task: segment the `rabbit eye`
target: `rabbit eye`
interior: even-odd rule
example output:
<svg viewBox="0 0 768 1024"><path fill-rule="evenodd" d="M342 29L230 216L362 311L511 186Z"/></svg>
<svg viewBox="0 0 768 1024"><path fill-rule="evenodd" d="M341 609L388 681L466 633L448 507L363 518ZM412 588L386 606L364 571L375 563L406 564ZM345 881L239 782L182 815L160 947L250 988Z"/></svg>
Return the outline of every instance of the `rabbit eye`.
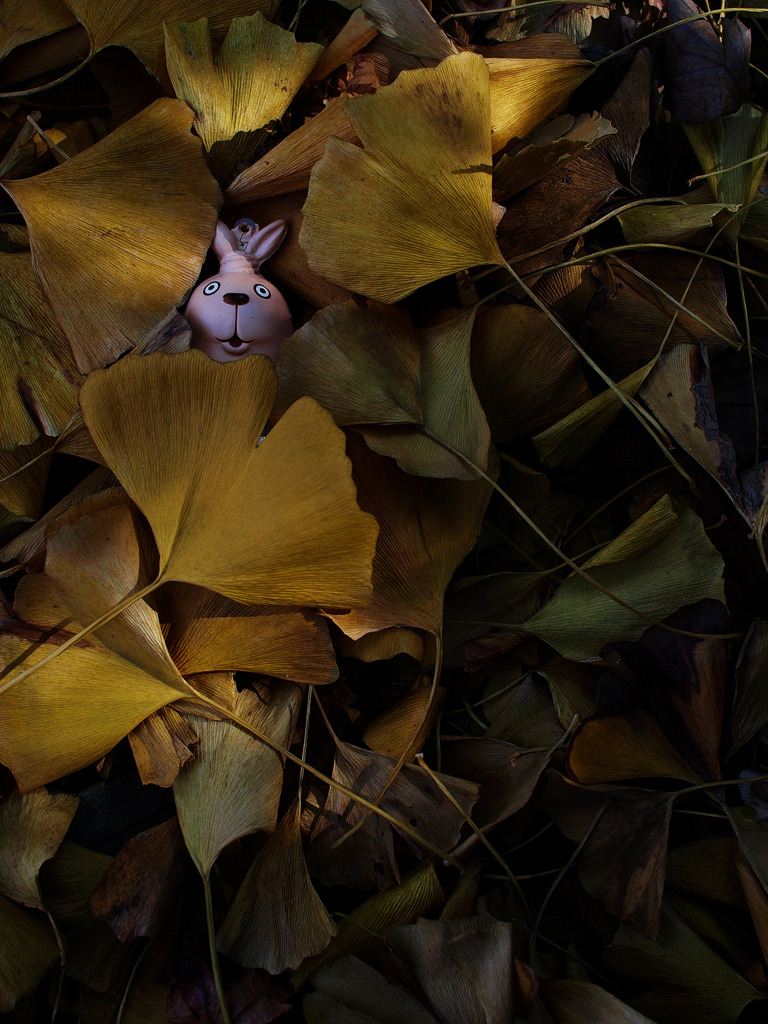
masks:
<svg viewBox="0 0 768 1024"><path fill-rule="evenodd" d="M262 298L269 298L271 294L269 290L265 285L258 284L253 287L256 295Z"/></svg>
<svg viewBox="0 0 768 1024"><path fill-rule="evenodd" d="M218 291L220 286L219 282L214 281L207 284L203 289L203 295L210 295L214 294Z"/></svg>

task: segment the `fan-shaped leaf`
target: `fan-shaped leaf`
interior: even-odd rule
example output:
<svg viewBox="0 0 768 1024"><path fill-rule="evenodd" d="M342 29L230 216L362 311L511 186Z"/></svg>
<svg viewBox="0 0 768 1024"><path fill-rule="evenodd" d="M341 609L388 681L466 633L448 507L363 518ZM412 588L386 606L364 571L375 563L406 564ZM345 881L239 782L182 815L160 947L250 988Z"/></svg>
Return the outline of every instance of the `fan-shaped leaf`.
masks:
<svg viewBox="0 0 768 1024"><path fill-rule="evenodd" d="M177 96L185 101L196 113L195 126L207 150L211 153L214 169L220 178L228 175L235 162L253 150L258 140L253 133L272 121L280 119L322 53L322 47L312 43L297 43L293 34L265 20L259 12L252 17L234 18L215 59L207 18L194 22L165 26L168 71Z"/></svg>
<svg viewBox="0 0 768 1024"><path fill-rule="evenodd" d="M182 769L173 787L180 822L186 844L203 878L207 878L221 850L235 839L262 829L273 829L276 823L283 776L283 764L279 755L230 722L194 718L194 725L200 737L194 761ZM266 700L256 693L244 691L235 697L233 709L238 716L283 746L288 746L303 691L299 685L275 682L270 687Z"/></svg>
<svg viewBox="0 0 768 1024"><path fill-rule="evenodd" d="M348 607L367 602L370 596L370 564L377 531L375 520L358 509L343 447L344 437L327 414L308 398L296 403L257 448L277 382L270 359L258 355L223 365L194 350L172 356L158 354L123 360L104 372L91 374L81 396L86 422L105 459L150 522L160 553L160 579L196 583L240 602Z"/></svg>
<svg viewBox="0 0 768 1024"><path fill-rule="evenodd" d="M162 98L70 161L35 177L3 183L27 220L35 271L83 372L106 364L137 343L194 284L214 230L220 193L204 162L201 144L189 133L193 114L183 102ZM90 5L101 11L106 5Z"/></svg>
<svg viewBox="0 0 768 1024"><path fill-rule="evenodd" d="M405 72L391 85L370 96L358 97L347 104L346 111L365 147L364 151L334 139L329 140L325 155L313 172L300 241L309 254L311 269L354 291L393 303L422 285L450 273L479 264L504 264L494 237L491 202L490 100L487 68L480 56L466 52L446 59L436 68ZM367 242L372 236L376 238L375 257Z"/></svg>
<svg viewBox="0 0 768 1024"><path fill-rule="evenodd" d="M297 802L291 807L255 859L235 897L217 938L218 948L243 966L264 969L274 974L296 967L307 957L319 953L336 933L336 929L313 887L308 874L301 845L300 822L300 809Z"/></svg>

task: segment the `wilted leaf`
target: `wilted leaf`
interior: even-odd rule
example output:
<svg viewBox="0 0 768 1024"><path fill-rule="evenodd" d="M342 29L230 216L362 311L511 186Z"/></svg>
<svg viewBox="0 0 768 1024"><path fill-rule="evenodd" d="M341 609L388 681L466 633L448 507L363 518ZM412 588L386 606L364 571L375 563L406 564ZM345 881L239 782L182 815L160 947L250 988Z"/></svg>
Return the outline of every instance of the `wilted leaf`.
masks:
<svg viewBox="0 0 768 1024"><path fill-rule="evenodd" d="M543 608L523 624L522 628L546 641L565 657L578 660L597 655L604 644L612 640L638 638L647 627L649 621L638 613L659 621L680 607L710 597L723 600L722 558L705 535L700 519L688 509L675 510L669 498L665 496L583 566L588 574L629 606L625 608L575 572L569 576Z"/></svg>
<svg viewBox="0 0 768 1024"><path fill-rule="evenodd" d="M0 696L0 758L11 768L21 788L30 789L76 770L104 755L138 723L163 705L191 692L167 654L156 613L140 600L98 631L98 638L83 639ZM130 509L119 504L80 518L49 536L45 573L26 576L17 588L15 615L0 637L6 676L20 666L33 665L136 588L140 572L139 549ZM34 725L42 719L48 724L42 735Z"/></svg>
<svg viewBox="0 0 768 1024"><path fill-rule="evenodd" d="M370 563L376 535L376 522L357 508L341 433L327 414L308 398L294 405L257 449L277 383L270 359L259 356L221 364L194 350L175 356L159 354L125 360L89 377L81 395L87 425L113 471L150 522L160 554L159 579L199 584L242 602L349 607L370 600Z"/></svg>
<svg viewBox="0 0 768 1024"><path fill-rule="evenodd" d="M196 280L214 230L221 195L207 168L199 142L190 133L193 113L179 100L161 99L112 132L103 140L59 167L34 177L3 184L27 220L35 272L71 346L81 372L109 363L135 344L177 303ZM106 4L97 8L106 14Z"/></svg>
<svg viewBox="0 0 768 1024"><path fill-rule="evenodd" d="M39 909L43 907L38 886L38 875L41 865L55 854L70 824L78 805L77 797L64 793L50 794L43 788L25 794L13 793L0 803L0 893L16 902Z"/></svg>
<svg viewBox="0 0 768 1024"><path fill-rule="evenodd" d="M275 195L282 195L308 189L312 168L321 159L327 140L332 137L339 138L350 143L358 142L358 137L345 112L348 98L343 94L328 103L321 112L284 138L266 154L237 176L225 191L225 198L228 204L235 205Z"/></svg>
<svg viewBox="0 0 768 1024"><path fill-rule="evenodd" d="M174 913L185 879L185 870L190 862L186 859L184 844L177 819L173 818L136 836L124 845L104 874L90 897L90 908L95 916L110 926L117 937L123 943L142 936L153 937Z"/></svg>
<svg viewBox="0 0 768 1024"><path fill-rule="evenodd" d="M142 783L168 787L173 784L181 767L194 758L192 748L198 739L198 735L190 723L173 708L167 706L159 709L145 719L129 734L128 738Z"/></svg>
<svg viewBox="0 0 768 1024"><path fill-rule="evenodd" d="M332 1021L342 1024L362 1024L371 1021L381 1024L397 1024L408 1021L412 1024L434 1024L435 1019L422 1004L406 990L384 978L378 971L354 957L346 956L320 967L312 977L312 985L317 991L304 999L302 1008L309 1024L328 1024Z"/></svg>
<svg viewBox="0 0 768 1024"><path fill-rule="evenodd" d="M386 302L395 302L424 284L469 266L504 262L495 241L491 212L490 98L488 69L480 56L466 52L446 59L436 68L403 73L392 85L349 101L345 109L364 146L364 151L341 141L329 140L325 155L313 172L300 241L308 253L311 269L352 290ZM363 259L371 235L377 238L375 258Z"/></svg>
<svg viewBox="0 0 768 1024"><path fill-rule="evenodd" d="M48 921L41 917L35 917L0 895L0 1013L10 1013L20 997L32 991L44 977L59 955L53 931Z"/></svg>
<svg viewBox="0 0 768 1024"><path fill-rule="evenodd" d="M754 526L764 495L754 492L744 481L738 467L735 449L730 438L720 431L706 345L699 347L680 345L663 354L642 387L641 396L661 424L679 443L721 486L750 526ZM766 463L756 468L765 472Z"/></svg>
<svg viewBox="0 0 768 1024"><path fill-rule="evenodd" d="M617 217L626 241L630 243L662 242L672 244L680 244L704 229L712 227L716 215L729 208L722 204L677 202L669 205L648 205L636 206L618 213Z"/></svg>
<svg viewBox="0 0 768 1024"><path fill-rule="evenodd" d="M715 263L698 261L693 257L677 254L672 258L667 255L642 253L617 263L612 257L594 267L593 272L603 286L590 302L585 329L588 351L614 379L625 376L656 356L662 339L667 335L666 348L680 344L699 345L703 342L716 350L728 344L738 347L741 343L740 336L726 309L727 296L721 271ZM617 333L622 339L621 347L615 344ZM675 302L659 293L661 287ZM683 312L676 303L682 304L688 312ZM646 281L632 271L638 271Z"/></svg>
<svg viewBox="0 0 768 1024"><path fill-rule="evenodd" d="M393 852L391 825L331 786L324 806L315 819L308 850L308 859L313 872L326 884L345 884L363 888L388 885L398 878ZM380 799L380 806L397 821L402 821L440 850L448 851L456 845L462 828L477 798L477 787L464 779L443 775L436 776L454 798L451 802L427 774L414 765L404 764ZM370 800L375 800L389 783L397 763L396 757L363 750L341 742L336 749L333 778ZM363 824L344 842L345 856L340 861L334 844L362 820ZM402 831L401 837L421 851L414 837Z"/></svg>
<svg viewBox="0 0 768 1024"><path fill-rule="evenodd" d="M413 871L398 885L371 897L341 920L337 934L323 953L306 961L291 977L292 984L299 989L323 965L351 953L363 959L371 959L384 945L383 934L391 927L412 922L417 918L431 912L443 899L443 893L432 863L425 862Z"/></svg>
<svg viewBox="0 0 768 1024"><path fill-rule="evenodd" d="M555 1015L557 1024L583 1024L588 1021L592 1024L655 1024L651 1020L630 1007L598 985L586 982L563 979L551 979L541 978L540 983L540 994Z"/></svg>
<svg viewBox="0 0 768 1024"><path fill-rule="evenodd" d="M338 677L338 669L325 620L308 610L238 604L201 587L171 583L158 594L161 616L167 625L166 642L175 663L184 674L218 671L245 671L317 685L332 682Z"/></svg>
<svg viewBox="0 0 768 1024"><path fill-rule="evenodd" d="M88 904L91 895L112 862L110 857L65 840L54 858L46 865L42 887L45 905L54 919L65 943L67 976L98 992L104 992L122 984L135 960L136 948L134 944L122 944L107 925L94 917Z"/></svg>
<svg viewBox="0 0 768 1024"><path fill-rule="evenodd" d="M547 467L562 467L566 469L574 467L588 450L597 442L625 407L619 393L632 398L639 390L652 368L650 362L616 384L616 388L606 388L533 438L533 442L542 461Z"/></svg>
<svg viewBox="0 0 768 1024"><path fill-rule="evenodd" d="M217 944L220 950L244 966L264 969L273 975L297 966L307 957L321 952L336 933L336 929L310 881L303 855L300 830L300 808L297 801L285 815L275 831L258 853L232 903L228 914L217 936Z"/></svg>
<svg viewBox="0 0 768 1024"><path fill-rule="evenodd" d="M637 643L614 643L601 652L612 667L600 680L596 712L582 724L572 744L568 765L578 780L585 783L661 776L694 782L719 778L719 753L726 671L725 650L723 640L695 638L659 627L650 628ZM679 611L667 621L673 629L704 634L722 629L724 608L712 600Z"/></svg>
<svg viewBox="0 0 768 1024"><path fill-rule="evenodd" d="M540 777L552 754L551 750L528 750L501 740L476 737L466 737L444 742L444 768L480 784L481 795L472 817L483 830L490 829L525 806L531 797Z"/></svg>
<svg viewBox="0 0 768 1024"><path fill-rule="evenodd" d="M642 1013L652 1014L652 1019L660 1024L675 1024L693 1013L700 1024L734 1024L741 1011L755 999L767 999L766 993L760 993L722 959L670 908L664 908L660 932L657 939L646 938L629 925L622 925L603 956L611 969L638 979L646 986L653 986L652 990L630 1001Z"/></svg>
<svg viewBox="0 0 768 1024"><path fill-rule="evenodd" d="M6 0L3 12L3 37L0 43L0 60L5 58L15 47L69 28L76 23L74 16L62 0L41 0L31 3L27 0Z"/></svg>
<svg viewBox="0 0 768 1024"><path fill-rule="evenodd" d="M478 311L473 333L471 353L472 377L494 438L498 442L507 441L521 434L536 433L587 400L590 394L581 369L578 355L547 316L540 310L517 304L507 306L481 307Z"/></svg>
<svg viewBox="0 0 768 1024"><path fill-rule="evenodd" d="M747 209L757 190L768 156L768 118L760 108L745 103L736 112L705 123L684 125L685 131L717 202L742 207L741 220L746 216ZM729 230L735 233L736 225ZM735 24L728 19L725 24Z"/></svg>
<svg viewBox="0 0 768 1024"><path fill-rule="evenodd" d="M421 919L415 924L390 930L387 937L394 950L407 961L415 978L441 1019L451 1024L499 1024L514 1018L522 1009L514 1006L513 991L513 969L512 925L483 915L474 918L434 921Z"/></svg>
<svg viewBox="0 0 768 1024"><path fill-rule="evenodd" d="M191 23L165 26L168 71L177 96L196 112L195 127L212 159L213 168L219 178L227 176L237 160L248 155L258 143L257 130L282 117L296 93L308 76L322 52L322 47L312 43L298 43L292 34L269 22L258 12L252 17L234 18L228 32L215 57L207 18Z"/></svg>
<svg viewBox="0 0 768 1024"><path fill-rule="evenodd" d="M561 167L595 143L616 131L608 121L597 114L582 114L575 117L569 114L563 114L527 133L525 139L505 152L494 165L493 176L493 192L495 200L501 203L507 198L518 193L549 174L557 167Z"/></svg>
<svg viewBox="0 0 768 1024"><path fill-rule="evenodd" d="M577 786L555 772L550 772L543 805L567 837L576 843L586 839L578 860L579 879L587 892L602 903L605 908L620 920L631 920L643 934L654 936L658 933L664 884L669 828L675 794L636 789L601 786L588 789Z"/></svg>
<svg viewBox="0 0 768 1024"><path fill-rule="evenodd" d="M741 105L747 92L747 79L751 48L751 32L736 18L723 18L719 24L722 41L699 7L690 0L668 0L668 24L677 26L665 38L666 69L668 82L665 92L665 103L676 120L692 123L711 122L722 116L733 114ZM677 23L698 14L703 16L682 24Z"/></svg>
<svg viewBox="0 0 768 1024"><path fill-rule="evenodd" d="M744 898L734 860L735 842L731 836L711 836L678 846L670 852L667 860L666 881L668 885L688 893L731 906L744 906Z"/></svg>
<svg viewBox="0 0 768 1024"><path fill-rule="evenodd" d="M768 724L768 697L764 684L768 651L768 623L757 619L750 628L739 656L736 672L736 689L733 708L730 718L731 740L729 758L763 728Z"/></svg>
<svg viewBox="0 0 768 1024"><path fill-rule="evenodd" d="M54 441L46 436L42 436L32 444L21 446L10 452L0 450L0 500L3 507L16 515L29 519L37 519L41 511L50 468L50 459L45 457L45 453L51 450Z"/></svg>
<svg viewBox="0 0 768 1024"><path fill-rule="evenodd" d="M485 469L489 442L489 429L470 376L469 343L475 312L461 313L416 333L408 317L396 309L370 302L365 309L350 303L324 309L283 344L278 362L279 386L277 405L278 412L302 394L313 397L330 412L339 426L358 425L369 446L380 454L392 456L406 472L435 477L473 478L475 473L445 447L445 443Z"/></svg>

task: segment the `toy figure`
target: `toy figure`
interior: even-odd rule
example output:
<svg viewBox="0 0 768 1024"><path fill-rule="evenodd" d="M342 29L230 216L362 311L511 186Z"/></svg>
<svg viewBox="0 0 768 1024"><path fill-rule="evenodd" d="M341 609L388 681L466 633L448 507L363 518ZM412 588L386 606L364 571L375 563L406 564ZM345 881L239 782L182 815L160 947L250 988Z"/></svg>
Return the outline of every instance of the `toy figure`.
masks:
<svg viewBox="0 0 768 1024"><path fill-rule="evenodd" d="M217 361L231 361L250 354L266 354L275 362L282 342L293 333L291 314L283 297L276 287L258 274L262 262L274 253L284 238L287 228L284 221L278 220L260 229L251 219L240 219L232 230L218 220L213 248L220 261L220 272L197 285L187 304L185 315L192 328L192 347L199 349Z"/></svg>

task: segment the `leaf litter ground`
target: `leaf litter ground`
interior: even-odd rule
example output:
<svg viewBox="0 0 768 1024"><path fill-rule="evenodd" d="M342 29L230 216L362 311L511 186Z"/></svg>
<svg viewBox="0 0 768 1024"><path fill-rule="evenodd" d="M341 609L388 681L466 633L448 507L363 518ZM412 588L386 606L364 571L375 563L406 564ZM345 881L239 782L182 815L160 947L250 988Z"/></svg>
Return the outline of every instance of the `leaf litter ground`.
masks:
<svg viewBox="0 0 768 1024"><path fill-rule="evenodd" d="M91 1L9 2L0 39L0 388L0 584L0 1019L9 1023L252 1024L274 1020L363 1024L583 1024L748 1024L764 1019L768 989L768 457L768 205L768 36L762 7L699 8L690 0L584 4L355 0ZM192 350L183 302L213 266L207 254L218 219L286 220L289 234L267 271L288 298L296 327L275 365L260 355L221 365Z"/></svg>

